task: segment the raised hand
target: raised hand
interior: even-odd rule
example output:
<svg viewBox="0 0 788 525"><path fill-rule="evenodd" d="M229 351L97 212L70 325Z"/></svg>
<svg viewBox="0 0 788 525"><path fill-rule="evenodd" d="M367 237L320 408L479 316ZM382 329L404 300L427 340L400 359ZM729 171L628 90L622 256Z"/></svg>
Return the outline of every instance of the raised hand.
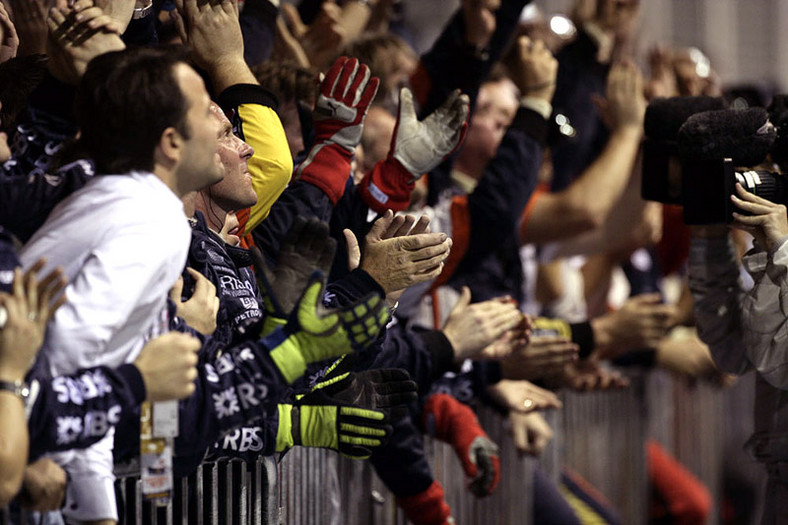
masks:
<svg viewBox="0 0 788 525"><path fill-rule="evenodd" d="M40 260L23 274L20 268L15 269L11 295L0 292L0 379L13 382L23 380L32 365L43 342L47 322L51 319L59 307L65 303L65 295L61 295L66 285L66 280L59 268L51 272L39 282L37 275L46 262Z"/></svg>
<svg viewBox="0 0 788 525"><path fill-rule="evenodd" d="M606 99L595 98L594 100L598 107L605 122L612 130L627 129L635 129L642 133L646 104L644 93L643 80L641 73L635 64L629 61L624 61L614 65L611 69L607 80Z"/></svg>
<svg viewBox="0 0 788 525"><path fill-rule="evenodd" d="M374 98L379 84L379 79L371 76L369 68L356 60L340 56L329 70L320 85L320 89L313 114L315 142L306 159L295 169L295 176L322 189L333 203L337 202L344 192L355 150L361 139L363 124L370 104Z"/></svg>
<svg viewBox="0 0 788 525"><path fill-rule="evenodd" d="M328 225L315 217L308 219L299 216L294 221L285 239L281 244L277 262L273 267L269 266L257 247L251 250L266 311L264 334L270 333L277 324L284 324L275 319L285 320L291 312L310 280L314 271L319 270L328 275L336 248L336 241L330 237Z"/></svg>
<svg viewBox="0 0 788 525"><path fill-rule="evenodd" d="M16 56L20 43L16 28L9 15L4 4L0 1L0 63L4 62Z"/></svg>
<svg viewBox="0 0 788 525"><path fill-rule="evenodd" d="M352 155L360 141L363 124L368 108L376 93L379 85L379 79L371 76L369 68L354 58L340 57L329 70L321 83L319 95L315 105L314 114L315 143L331 143L343 148Z"/></svg>
<svg viewBox="0 0 788 525"><path fill-rule="evenodd" d="M214 78L223 67L238 67L248 69L243 61L243 39L238 18L238 6L236 0L203 1L197 0L176 0L177 13L175 21L184 43L191 46L196 62ZM225 86L215 86L216 91L221 91Z"/></svg>
<svg viewBox="0 0 788 525"><path fill-rule="evenodd" d="M105 53L124 49L125 45L119 36L123 28L113 19L104 13L100 8L93 6L91 0L81 0L68 7L63 0L58 0L57 5L50 10L46 21L49 31L47 41L47 53L50 57L49 68L53 75L63 82L76 84L85 72L88 63L95 57Z"/></svg>
<svg viewBox="0 0 788 525"><path fill-rule="evenodd" d="M413 217L398 219L388 212L383 217L377 220L365 238L364 246L360 253L360 267L376 280L387 294L401 291L409 286L432 279L438 276L442 270L444 261L448 256L452 243L451 239L443 233L419 233L426 230L429 220L419 219L411 230L410 226L415 221ZM350 254L357 253L358 244L354 234L349 230L344 231Z"/></svg>
<svg viewBox="0 0 788 525"><path fill-rule="evenodd" d="M542 40L533 41L526 36L520 36L516 42L517 58L514 62L513 67L512 77L519 90L521 95L539 98L547 102L551 102L556 85L558 63Z"/></svg>
<svg viewBox="0 0 788 525"><path fill-rule="evenodd" d="M283 333L275 332L268 337L276 337L278 346L270 352L271 357L287 381L291 383L305 372L307 364L333 358L366 348L375 341L388 322L389 316L382 297L378 294L371 294L345 307L336 309L326 309L322 303L325 280L321 271L315 271L311 279L285 324L281 329Z"/></svg>
<svg viewBox="0 0 788 525"><path fill-rule="evenodd" d="M187 267L187 271L194 280L194 289L190 298L185 301L181 301L183 286L183 278L179 277L170 292L170 297L176 306L176 314L180 317L190 326L206 336L214 333L217 327L217 316L220 304L215 285L198 271Z"/></svg>
<svg viewBox="0 0 788 525"><path fill-rule="evenodd" d="M467 44L478 51L485 50L488 46L496 28L496 22L495 13L501 4L501 0L463 0L461 6L462 13L465 23L465 40Z"/></svg>
<svg viewBox="0 0 788 525"><path fill-rule="evenodd" d="M403 165L416 179L429 172L460 146L467 131L470 99L458 90L453 91L443 104L422 121L418 120L414 107L412 91L403 87L400 91L400 101L397 121L393 135L389 154Z"/></svg>

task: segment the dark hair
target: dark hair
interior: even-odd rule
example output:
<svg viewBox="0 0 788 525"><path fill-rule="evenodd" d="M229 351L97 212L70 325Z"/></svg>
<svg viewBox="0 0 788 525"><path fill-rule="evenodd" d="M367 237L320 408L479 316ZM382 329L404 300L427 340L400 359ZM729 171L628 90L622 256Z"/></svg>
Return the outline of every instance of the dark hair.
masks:
<svg viewBox="0 0 788 525"><path fill-rule="evenodd" d="M154 151L165 129L172 126L188 140L190 133L186 120L189 104L174 75L175 65L185 62L185 55L179 49L157 48L134 48L100 55L90 62L77 90L75 105L76 118L81 132L79 146L95 163L97 173L112 174L137 170L152 171L154 166Z"/></svg>

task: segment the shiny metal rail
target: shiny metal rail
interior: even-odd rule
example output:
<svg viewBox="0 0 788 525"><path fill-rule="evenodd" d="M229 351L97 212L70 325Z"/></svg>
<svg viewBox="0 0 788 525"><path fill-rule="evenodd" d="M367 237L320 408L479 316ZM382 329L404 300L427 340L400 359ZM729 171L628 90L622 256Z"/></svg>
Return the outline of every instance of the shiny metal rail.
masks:
<svg viewBox="0 0 788 525"><path fill-rule="evenodd" d="M656 439L707 485L717 504L721 498L723 470L732 468L755 487L764 480L759 467L746 457L741 447L752 429L752 378L742 378L735 387L723 391L711 385L689 383L662 372L631 375L632 386L624 391L596 393L562 393L563 410L547 414L557 436L540 461L546 471L556 477L565 465L576 471L608 498L624 523L636 525L647 521L648 485L644 444L648 437ZM252 465L237 460L203 464L195 474L177 481L174 497L169 507L157 509L141 500L139 481L133 475L118 479L117 492L122 505L121 524L257 525L402 525L406 522L393 497L380 482L368 463L344 459L332 452L316 449L293 449L279 462L274 458L261 458ZM492 497L478 500L467 491L465 477L452 449L444 444L427 440L427 450L436 479L441 482L456 520L464 525L531 524L533 459L519 457L514 448L504 419L492 411L483 408L478 416L491 438L501 446L502 480ZM7 512L0 512L0 525L10 522ZM719 522L716 508L710 524Z"/></svg>

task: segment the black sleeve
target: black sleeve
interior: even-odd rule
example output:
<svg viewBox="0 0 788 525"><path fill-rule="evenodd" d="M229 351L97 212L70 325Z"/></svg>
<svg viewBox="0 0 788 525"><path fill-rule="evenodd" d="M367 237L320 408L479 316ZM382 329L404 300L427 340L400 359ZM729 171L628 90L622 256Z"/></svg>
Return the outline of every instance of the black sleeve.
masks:
<svg viewBox="0 0 788 525"><path fill-rule="evenodd" d="M276 22L278 14L278 8L268 0L247 0L240 14L240 24L243 35L244 45L244 58L247 64L254 66L262 63L271 58L276 32Z"/></svg>
<svg viewBox="0 0 788 525"><path fill-rule="evenodd" d="M465 44L465 22L461 11L457 12L446 27L431 49L421 57L421 64L429 77L430 89L419 116L425 117L441 104L454 89L460 89L471 97L471 103L474 104L480 86L489 73L492 66L501 56L510 42L518 23L520 14L525 6L531 0L504 0L496 13L496 28L483 58L477 55Z"/></svg>

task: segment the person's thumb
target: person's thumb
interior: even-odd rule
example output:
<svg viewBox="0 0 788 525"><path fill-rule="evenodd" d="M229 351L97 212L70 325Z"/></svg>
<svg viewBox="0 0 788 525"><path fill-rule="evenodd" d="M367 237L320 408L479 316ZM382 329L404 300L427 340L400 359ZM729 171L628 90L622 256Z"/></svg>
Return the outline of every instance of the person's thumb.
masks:
<svg viewBox="0 0 788 525"><path fill-rule="evenodd" d="M458 301L452 310L450 315L462 310L470 304L471 300L471 292L468 286L463 286L460 297Z"/></svg>
<svg viewBox="0 0 788 525"><path fill-rule="evenodd" d="M182 296L183 285L184 285L182 276L179 276L170 291L169 295L171 300L177 304L180 304Z"/></svg>
<svg viewBox="0 0 788 525"><path fill-rule="evenodd" d="M344 229L343 232L347 245L348 261L348 269L351 271L357 268L360 264L360 248L355 234L349 229Z"/></svg>

